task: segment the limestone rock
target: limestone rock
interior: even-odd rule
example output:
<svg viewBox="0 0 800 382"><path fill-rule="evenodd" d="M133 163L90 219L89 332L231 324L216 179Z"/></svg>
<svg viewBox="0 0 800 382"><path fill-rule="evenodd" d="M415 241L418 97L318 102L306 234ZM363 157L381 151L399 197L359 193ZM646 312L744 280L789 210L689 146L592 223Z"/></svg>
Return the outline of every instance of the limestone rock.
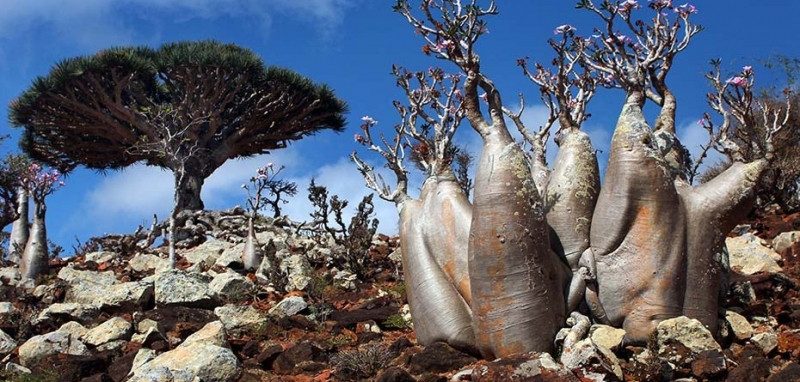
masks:
<svg viewBox="0 0 800 382"><path fill-rule="evenodd" d="M134 369L134 377L129 380L141 382L156 380L167 377L172 381L191 381L195 380L208 381L234 381L239 372L238 360L231 350L221 345L227 344L223 327L221 323L217 321L208 324L200 330L190 336L180 345L174 349L162 354Z"/></svg>
<svg viewBox="0 0 800 382"><path fill-rule="evenodd" d="M137 272L151 272L149 271L161 272L169 269L169 260L152 254L138 254L131 258L128 264L131 269Z"/></svg>
<svg viewBox="0 0 800 382"><path fill-rule="evenodd" d="M245 245L243 242L234 246L226 248L219 256L216 260L214 265L217 266L235 269L243 268L243 264L242 260L241 255L244 251Z"/></svg>
<svg viewBox="0 0 800 382"><path fill-rule="evenodd" d="M229 299L236 299L248 296L254 286L254 283L246 277L234 272L227 272L216 275L209 285L209 288L216 294L221 297L225 297Z"/></svg>
<svg viewBox="0 0 800 382"><path fill-rule="evenodd" d="M307 308L307 304L303 298L298 296L291 296L284 299L277 304L269 310L269 313L280 317L283 316L290 316L298 313L303 310Z"/></svg>
<svg viewBox="0 0 800 382"><path fill-rule="evenodd" d="M800 231L792 231L788 232L784 232L780 234L772 240L772 246L774 250L778 253L782 253L795 245L795 244L800 243Z"/></svg>
<svg viewBox="0 0 800 382"><path fill-rule="evenodd" d="M208 268L214 265L222 253L232 245L224 241L212 239L213 240L208 240L191 250L183 253L183 257L192 265L198 265L202 267Z"/></svg>
<svg viewBox="0 0 800 382"><path fill-rule="evenodd" d="M229 331L235 329L247 327L252 327L259 324L267 319L261 311L250 306L245 306L228 304L228 305L218 307L214 309L214 313L223 324L226 330Z"/></svg>
<svg viewBox="0 0 800 382"><path fill-rule="evenodd" d="M613 350L621 347L623 339L625 334L625 330L606 325L598 324L590 326L589 332L589 336L591 340L595 345L603 347L609 350Z"/></svg>
<svg viewBox="0 0 800 382"><path fill-rule="evenodd" d="M19 355L20 363L24 366L34 365L38 361L46 357L57 354L86 355L90 354L85 345L80 341L78 337L64 331L59 330L49 333L32 337L19 347Z"/></svg>
<svg viewBox="0 0 800 382"><path fill-rule="evenodd" d="M0 283L6 283L13 286L16 285L20 277L18 269L15 265L11 267L4 267L0 268Z"/></svg>
<svg viewBox="0 0 800 382"><path fill-rule="evenodd" d="M592 339L584 339L579 341L572 346L564 350L560 358L563 365L578 376L588 380L601 381L606 380L605 376L612 375L621 381L623 377L622 369L617 358L612 351L603 346L598 346L593 343Z"/></svg>
<svg viewBox="0 0 800 382"><path fill-rule="evenodd" d="M769 330L753 335L750 339L751 343L757 346L765 355L768 354L778 346L778 335L773 331Z"/></svg>
<svg viewBox="0 0 800 382"><path fill-rule="evenodd" d="M125 340L129 339L133 331L133 327L131 323L120 317L114 317L95 327L89 330L83 337L83 341L87 344L97 346L113 341L120 340Z"/></svg>
<svg viewBox="0 0 800 382"><path fill-rule="evenodd" d="M726 245L728 249L730 257L730 265L731 269L746 275L751 275L760 272L776 273L782 272L782 268L775 262L781 258L775 251L763 245L756 239L750 238L751 234L738 237L726 238Z"/></svg>
<svg viewBox="0 0 800 382"><path fill-rule="evenodd" d="M730 326L733 333L738 340L745 340L750 338L753 334L753 328L744 316L732 311L726 311L725 313L727 322Z"/></svg>
<svg viewBox="0 0 800 382"><path fill-rule="evenodd" d="M209 308L217 305L216 296L209 287L210 278L204 275L196 273L188 273L178 270L172 270L156 274L154 283L155 299L156 305L161 307L165 306L178 305L202 308Z"/></svg>
<svg viewBox="0 0 800 382"><path fill-rule="evenodd" d="M57 277L71 285L77 285L87 283L102 286L109 286L117 283L116 277L113 271L106 271L102 272L77 270L70 266L62 268L58 273Z"/></svg>
<svg viewBox="0 0 800 382"><path fill-rule="evenodd" d="M110 261L119 257L118 253L107 251L100 251L96 252L92 252L85 254L85 262L93 262L98 264Z"/></svg>
<svg viewBox="0 0 800 382"><path fill-rule="evenodd" d="M555 361L551 355L547 353L541 353L532 352L528 353L519 353L494 361L473 369L472 373L469 380L477 382L487 382L517 380L526 381L542 381L577 382L581 380L562 365Z"/></svg>
<svg viewBox="0 0 800 382"><path fill-rule="evenodd" d="M17 346L17 342L9 335L1 330L0 331L0 357L4 356L9 353L13 351Z"/></svg>
<svg viewBox="0 0 800 382"><path fill-rule="evenodd" d="M54 303L43 310L33 322L35 324L43 323L61 319L68 321L77 321L83 323L89 323L99 314L99 307L94 305L74 303Z"/></svg>
<svg viewBox="0 0 800 382"><path fill-rule="evenodd" d="M674 358L673 350L675 345L684 347L693 354L688 355L690 356L695 355L707 350L716 350L721 351L721 347L714 339L710 331L702 325L700 321L683 316L665 320L659 323L656 330L658 350L660 356L665 357L673 361L690 361L681 355L679 360Z"/></svg>
<svg viewBox="0 0 800 382"><path fill-rule="evenodd" d="M89 330L84 326L77 322L72 321L65 323L60 327L59 327L58 331L66 333L71 335L77 338L82 338Z"/></svg>
<svg viewBox="0 0 800 382"><path fill-rule="evenodd" d="M14 309L12 303L7 301L3 301L5 302L0 302L0 315L12 313Z"/></svg>
<svg viewBox="0 0 800 382"><path fill-rule="evenodd" d="M285 288L287 292L298 290L305 290L311 281L312 269L307 259L303 255L294 254L282 260L280 264L280 270L285 274L287 279Z"/></svg>

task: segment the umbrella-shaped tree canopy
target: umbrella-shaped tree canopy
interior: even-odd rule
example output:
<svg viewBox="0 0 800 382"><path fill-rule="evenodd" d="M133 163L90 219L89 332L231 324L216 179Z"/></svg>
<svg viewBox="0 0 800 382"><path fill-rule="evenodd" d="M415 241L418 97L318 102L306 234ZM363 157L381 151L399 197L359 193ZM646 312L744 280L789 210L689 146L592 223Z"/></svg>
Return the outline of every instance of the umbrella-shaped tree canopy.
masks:
<svg viewBox="0 0 800 382"><path fill-rule="evenodd" d="M30 88L9 106L11 124L25 128L21 146L33 158L67 171L79 165L95 169L116 169L139 162L170 169L175 173L176 187L181 196L178 208L201 209L200 191L204 179L230 158L261 154L324 129L339 131L343 128L346 106L326 85L319 85L288 69L266 66L254 52L239 46L212 41L168 43L157 49L146 47L118 47L104 50L90 56L71 58L56 64L48 75L36 78Z"/></svg>

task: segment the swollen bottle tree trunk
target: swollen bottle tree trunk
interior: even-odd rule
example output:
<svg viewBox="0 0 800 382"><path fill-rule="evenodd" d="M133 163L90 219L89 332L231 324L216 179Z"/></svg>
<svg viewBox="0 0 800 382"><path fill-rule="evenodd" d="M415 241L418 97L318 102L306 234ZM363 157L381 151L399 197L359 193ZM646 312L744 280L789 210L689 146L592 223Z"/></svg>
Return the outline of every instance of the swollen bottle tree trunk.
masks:
<svg viewBox="0 0 800 382"><path fill-rule="evenodd" d="M472 220L469 241L469 273L472 292L472 310L477 346L483 356L490 359L527 351L552 351L554 334L563 326L566 315L564 290L569 279L569 269L564 260L550 250L549 229L545 218L544 203L536 188L524 153L512 138L503 120L499 97L493 85L482 79L481 87L487 91L490 106L491 124L480 115L477 92L478 72L469 72L465 86L465 102L469 121L482 138L483 146L476 173Z"/></svg>
<svg viewBox="0 0 800 382"><path fill-rule="evenodd" d="M682 315L685 292L686 262L686 221L682 201L675 188L669 165L662 157L642 112L643 96L634 92L628 96L612 138L609 160L604 183L594 212L590 237L592 262L596 279L596 296L593 290L587 292L588 303L596 318L626 330L626 338L631 341L645 342L661 320Z"/></svg>
<svg viewBox="0 0 800 382"><path fill-rule="evenodd" d="M754 203L757 181L768 167L769 162L764 158L750 163L737 162L710 181L697 187L690 187L684 182L679 182L678 190L687 214L687 242L686 292L683 304L683 314L698 319L713 333L717 333L720 301L719 290L725 276L723 262L725 239L727 235L747 214L751 210Z"/></svg>
<svg viewBox="0 0 800 382"><path fill-rule="evenodd" d="M583 299L585 284L584 276L577 274L581 257L590 246L589 241L591 222L600 189L599 168L589 136L582 131L569 129L563 132L558 151L546 190L547 214L547 222L555 233L554 239L559 242L554 246L561 249L573 273L567 304L569 312L575 310Z"/></svg>
<svg viewBox="0 0 800 382"><path fill-rule="evenodd" d="M21 253L23 252L28 241L30 228L29 221L29 195L27 191L23 186L18 189L18 207L17 211L19 216L12 225L8 248L9 260L13 263L19 263Z"/></svg>
<svg viewBox="0 0 800 382"><path fill-rule="evenodd" d="M455 265L450 269L456 270L455 264L464 262L457 257L465 257L466 253L457 251L464 244L454 242L452 238L444 240L443 234L452 233L459 237L465 236L469 229L463 219L469 216L459 215L444 216L440 214L431 214L426 209L432 205L428 200L439 198L440 182L429 179L423 187L420 200L408 199L398 204L400 215L400 235L407 295L417 338L422 345L429 345L438 341L446 342L452 346L466 351L475 352L475 339L469 305L458 289L459 285L453 281L453 275L448 273L441 263L447 263ZM442 188L449 188L453 185L446 185Z"/></svg>
<svg viewBox="0 0 800 382"><path fill-rule="evenodd" d="M248 219L248 231L243 255L242 257L244 269L249 270L255 270L259 268L263 258L263 255L259 249L257 240L255 236L254 227L254 216L250 216ZM251 214L255 214L254 210Z"/></svg>
<svg viewBox="0 0 800 382"><path fill-rule="evenodd" d="M43 201L34 200L34 207L33 220L28 241L20 261L19 271L23 285L28 284L32 284L38 276L47 273L49 266L49 259L45 221L46 207Z"/></svg>

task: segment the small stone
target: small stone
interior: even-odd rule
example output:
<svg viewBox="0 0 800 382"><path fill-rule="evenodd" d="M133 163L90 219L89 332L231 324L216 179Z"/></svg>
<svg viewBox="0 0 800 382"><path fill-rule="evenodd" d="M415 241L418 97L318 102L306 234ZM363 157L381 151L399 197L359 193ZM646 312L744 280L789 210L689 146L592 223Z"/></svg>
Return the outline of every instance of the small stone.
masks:
<svg viewBox="0 0 800 382"><path fill-rule="evenodd" d="M85 254L85 262L93 262L97 264L108 262L120 256L117 253L108 251L101 251L97 252L92 252Z"/></svg>
<svg viewBox="0 0 800 382"><path fill-rule="evenodd" d="M660 353L666 349L669 343L680 343L694 353L699 353L708 350L721 350L720 345L714 340L713 336L708 329L704 327L700 321L683 316L665 320L659 323L657 327L657 341Z"/></svg>
<svg viewBox="0 0 800 382"><path fill-rule="evenodd" d="M265 321L266 317L260 310L256 309L249 305L245 306L228 304L214 309L214 313L224 325L225 329L229 331L235 329L247 327L253 327Z"/></svg>
<svg viewBox="0 0 800 382"><path fill-rule="evenodd" d="M778 337L776 333L770 330L765 332L759 333L754 335L750 338L750 342L757 346L766 355L768 354L778 346Z"/></svg>
<svg viewBox="0 0 800 382"><path fill-rule="evenodd" d="M757 240L745 235L738 237L732 237L726 238L726 245L729 251L731 269L743 274L750 275L761 272L776 273L782 272L782 268L775 262L781 258L775 251L763 245Z"/></svg>
<svg viewBox="0 0 800 382"><path fill-rule="evenodd" d="M14 338L4 332L0 329L0 357L4 356L13 351L17 347L17 343Z"/></svg>
<svg viewBox="0 0 800 382"><path fill-rule="evenodd" d="M83 341L89 345L98 346L110 342L118 340L125 340L129 339L133 331L133 327L131 323L120 317L114 317L95 327L89 330L83 337Z"/></svg>
<svg viewBox="0 0 800 382"><path fill-rule="evenodd" d="M727 322L728 322L734 335L735 335L738 340L746 340L750 338L753 334L753 329L752 327L745 317L731 310L725 312Z"/></svg>
<svg viewBox="0 0 800 382"><path fill-rule="evenodd" d="M622 344L625 333L625 330L612 327L607 325L595 324L590 327L589 332L589 336L594 344L610 350L614 350L620 347Z"/></svg>
<svg viewBox="0 0 800 382"><path fill-rule="evenodd" d="M291 296L286 298L281 301L275 306L269 310L269 313L280 317L285 316L290 316L298 313L303 310L307 308L307 304L303 298L298 296Z"/></svg>

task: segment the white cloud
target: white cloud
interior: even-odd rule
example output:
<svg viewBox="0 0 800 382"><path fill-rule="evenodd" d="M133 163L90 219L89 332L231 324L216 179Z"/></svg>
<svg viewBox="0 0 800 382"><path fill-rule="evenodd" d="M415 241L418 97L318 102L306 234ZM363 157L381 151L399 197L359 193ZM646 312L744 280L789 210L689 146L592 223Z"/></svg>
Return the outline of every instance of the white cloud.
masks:
<svg viewBox="0 0 800 382"><path fill-rule="evenodd" d="M707 145L709 140L708 132L699 126L694 122L687 122L677 127L676 132L681 143L690 151L693 160L698 160L702 150L701 145ZM698 175L701 174L711 166L725 159L724 155L712 149L707 152L707 156L701 165L698 170Z"/></svg>
<svg viewBox="0 0 800 382"><path fill-rule="evenodd" d="M342 24L347 9L352 7L356 0L274 0L270 1L248 0L122 0L118 1L98 0L62 0L56 5L50 0L5 0L0 3L0 36L12 39L30 32L34 28L41 28L57 39L90 49L129 43L135 39L133 25L126 25L132 15L144 20L166 17L173 21L185 21L195 19L213 20L223 17L237 17L251 20L262 27L263 32L267 32L275 14L285 14L317 29L322 36L328 35Z"/></svg>
<svg viewBox="0 0 800 382"><path fill-rule="evenodd" d="M307 189L313 176L316 186L325 186L330 196L337 195L342 199L346 200L350 203L343 214L346 225L352 216L362 198L373 192L365 186L363 179L352 162L346 157L334 163L322 166L308 174L288 179L298 184L299 193L283 208L282 213L297 221L308 221L313 208L308 198L308 193ZM397 234L398 213L394 204L384 200L375 195L372 200L375 208L375 216L380 222L378 233Z"/></svg>

